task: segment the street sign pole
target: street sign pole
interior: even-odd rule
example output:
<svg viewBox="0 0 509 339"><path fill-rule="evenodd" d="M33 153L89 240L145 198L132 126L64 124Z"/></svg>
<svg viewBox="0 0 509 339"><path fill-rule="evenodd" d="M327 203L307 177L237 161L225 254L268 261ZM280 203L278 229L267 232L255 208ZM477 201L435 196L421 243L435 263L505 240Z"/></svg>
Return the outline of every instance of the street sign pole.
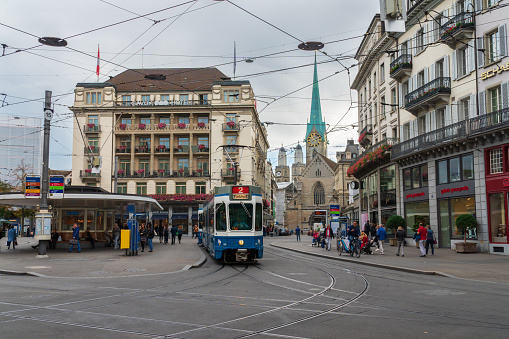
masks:
<svg viewBox="0 0 509 339"><path fill-rule="evenodd" d="M37 258L42 258L47 257L46 252L47 243L51 236L52 215L49 211L48 207L49 181L49 177L48 173L49 169L49 154L50 132L50 122L53 116L53 111L51 107L51 101L52 91L45 91L44 118L44 133L43 156L43 164L41 182L41 196L40 211L36 215L36 238L39 239L38 254Z"/></svg>

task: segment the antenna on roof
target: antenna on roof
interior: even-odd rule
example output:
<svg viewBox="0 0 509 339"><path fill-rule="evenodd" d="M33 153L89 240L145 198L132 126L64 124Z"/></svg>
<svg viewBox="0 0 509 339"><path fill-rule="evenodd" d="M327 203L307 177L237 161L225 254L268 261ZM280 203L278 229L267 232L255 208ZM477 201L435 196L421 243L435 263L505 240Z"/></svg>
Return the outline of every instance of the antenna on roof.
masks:
<svg viewBox="0 0 509 339"><path fill-rule="evenodd" d="M233 75L234 75L233 77L235 81L236 67L236 43L234 40L234 56L233 71Z"/></svg>

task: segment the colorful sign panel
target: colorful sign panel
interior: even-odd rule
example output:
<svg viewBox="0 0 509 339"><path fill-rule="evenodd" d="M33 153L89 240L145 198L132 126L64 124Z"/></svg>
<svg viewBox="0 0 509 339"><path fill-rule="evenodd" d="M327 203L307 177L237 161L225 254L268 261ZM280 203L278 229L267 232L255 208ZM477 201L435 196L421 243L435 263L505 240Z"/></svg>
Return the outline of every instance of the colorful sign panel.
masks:
<svg viewBox="0 0 509 339"><path fill-rule="evenodd" d="M235 200L245 200L249 199L249 192L250 194L249 186L233 186L232 189L232 199Z"/></svg>
<svg viewBox="0 0 509 339"><path fill-rule="evenodd" d="M331 203L330 208L330 215L332 219L338 219L340 215L340 205L332 205Z"/></svg>
<svg viewBox="0 0 509 339"><path fill-rule="evenodd" d="M41 190L41 177L39 176L26 176L25 179L25 197L28 198L40 198Z"/></svg>
<svg viewBox="0 0 509 339"><path fill-rule="evenodd" d="M63 199L64 193L64 177L62 176L50 176L49 185L49 197L53 199Z"/></svg>

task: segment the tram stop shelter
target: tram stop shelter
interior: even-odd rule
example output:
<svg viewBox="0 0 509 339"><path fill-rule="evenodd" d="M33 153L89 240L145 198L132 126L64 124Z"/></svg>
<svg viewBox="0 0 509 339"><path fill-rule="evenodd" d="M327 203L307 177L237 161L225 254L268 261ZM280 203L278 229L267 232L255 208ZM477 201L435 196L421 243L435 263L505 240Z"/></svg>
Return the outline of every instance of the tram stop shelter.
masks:
<svg viewBox="0 0 509 339"><path fill-rule="evenodd" d="M103 241L105 232L110 234L116 222L122 227L128 217L127 207L130 205L134 206L135 213L142 213L157 212L163 210L160 204L154 199L150 197L138 195L110 193L98 187L80 186L66 186L63 198L59 199L48 198L48 204L53 215L52 222L52 229L56 229L62 238L61 242L67 242L72 236L72 228L74 223L78 223L82 232L89 228L93 236L99 241ZM23 208L37 209L40 203L40 199L36 198L26 198L23 193L4 193L0 195L0 205L4 205Z"/></svg>

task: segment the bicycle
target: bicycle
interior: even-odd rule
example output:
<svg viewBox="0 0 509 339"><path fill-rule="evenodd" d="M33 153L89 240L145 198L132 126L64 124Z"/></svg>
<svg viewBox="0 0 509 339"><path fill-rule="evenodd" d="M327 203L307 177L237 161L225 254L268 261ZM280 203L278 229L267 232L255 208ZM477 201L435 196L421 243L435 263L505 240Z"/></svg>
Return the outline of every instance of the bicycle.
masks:
<svg viewBox="0 0 509 339"><path fill-rule="evenodd" d="M340 257L344 251L344 253L349 253L349 244L348 246L345 242L346 237L342 236L338 239L337 248L339 255Z"/></svg>
<svg viewBox="0 0 509 339"><path fill-rule="evenodd" d="M349 250L350 256L354 257L352 256L355 254L357 258L359 258L361 254L361 250L358 237L352 237L350 241Z"/></svg>

